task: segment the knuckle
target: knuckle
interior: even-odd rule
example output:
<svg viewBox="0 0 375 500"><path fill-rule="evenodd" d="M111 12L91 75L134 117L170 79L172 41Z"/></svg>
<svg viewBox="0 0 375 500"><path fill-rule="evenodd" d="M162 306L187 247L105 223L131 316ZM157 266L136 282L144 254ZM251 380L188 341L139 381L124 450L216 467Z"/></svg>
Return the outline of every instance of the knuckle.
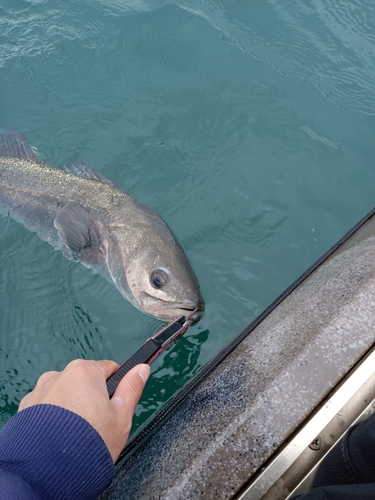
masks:
<svg viewBox="0 0 375 500"><path fill-rule="evenodd" d="M48 381L55 377L58 372L54 371L50 371L43 373L39 378L36 385L38 386L46 384Z"/></svg>
<svg viewBox="0 0 375 500"><path fill-rule="evenodd" d="M73 360L67 365L66 369L68 369L77 370L75 369L81 370L86 368L88 361L81 359L74 359L76 360Z"/></svg>
<svg viewBox="0 0 375 500"><path fill-rule="evenodd" d="M68 364L64 371L71 376L78 377L82 379L86 379L86 378L91 376L95 370L95 362L93 361L81 359L75 359Z"/></svg>

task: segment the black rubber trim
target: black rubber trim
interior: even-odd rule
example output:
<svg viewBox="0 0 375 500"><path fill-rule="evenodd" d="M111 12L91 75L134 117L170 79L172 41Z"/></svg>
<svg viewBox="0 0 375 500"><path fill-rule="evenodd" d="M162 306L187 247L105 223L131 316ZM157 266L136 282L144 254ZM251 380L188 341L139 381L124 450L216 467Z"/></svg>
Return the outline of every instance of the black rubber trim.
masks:
<svg viewBox="0 0 375 500"><path fill-rule="evenodd" d="M123 377L134 367L138 364L143 363L149 364L166 348L175 341L185 332L188 327L184 327L186 320L185 316L182 316L170 324L165 326L145 342L138 351L134 354L121 365L116 372L109 377L106 382L108 394L111 399Z"/></svg>
<svg viewBox="0 0 375 500"><path fill-rule="evenodd" d="M157 341L153 339L149 339L138 351L121 365L116 372L109 377L106 382L107 390L111 399L120 382L127 372L128 373L135 365L142 363L147 363L151 357L155 355L161 347L162 343Z"/></svg>
<svg viewBox="0 0 375 500"><path fill-rule="evenodd" d="M130 453L142 443L146 437L150 435L160 424L170 416L192 391L196 389L203 380L249 335L277 306L335 252L356 232L369 220L375 215L375 207L351 229L334 245L296 280L233 340L211 361L199 372L197 376L188 383L155 417L142 431L129 441L121 453L116 463L116 465L130 455Z"/></svg>

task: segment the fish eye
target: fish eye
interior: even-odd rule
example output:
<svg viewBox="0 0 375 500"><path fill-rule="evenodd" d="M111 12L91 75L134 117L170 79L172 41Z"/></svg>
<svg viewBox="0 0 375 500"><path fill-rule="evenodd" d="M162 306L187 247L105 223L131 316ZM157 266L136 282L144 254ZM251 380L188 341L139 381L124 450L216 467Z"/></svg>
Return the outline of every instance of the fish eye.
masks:
<svg viewBox="0 0 375 500"><path fill-rule="evenodd" d="M166 272L165 271L161 269L157 269L152 272L150 278L150 282L153 287L157 289L161 288L166 284L168 280L168 276Z"/></svg>

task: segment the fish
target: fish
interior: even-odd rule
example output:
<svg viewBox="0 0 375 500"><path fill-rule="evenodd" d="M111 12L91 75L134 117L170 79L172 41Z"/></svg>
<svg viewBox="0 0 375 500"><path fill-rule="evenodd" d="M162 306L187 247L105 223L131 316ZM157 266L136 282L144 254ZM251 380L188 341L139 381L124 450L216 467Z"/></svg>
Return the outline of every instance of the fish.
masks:
<svg viewBox="0 0 375 500"><path fill-rule="evenodd" d="M0 214L12 218L37 235L69 259L78 262L100 274L115 285L123 297L144 313L164 321L170 321L178 317L191 315L189 322L195 324L202 318L205 304L201 295L197 278L182 247L162 217L122 189L109 179L80 161L56 167L41 158L29 144L26 138L12 125L0 132Z"/></svg>

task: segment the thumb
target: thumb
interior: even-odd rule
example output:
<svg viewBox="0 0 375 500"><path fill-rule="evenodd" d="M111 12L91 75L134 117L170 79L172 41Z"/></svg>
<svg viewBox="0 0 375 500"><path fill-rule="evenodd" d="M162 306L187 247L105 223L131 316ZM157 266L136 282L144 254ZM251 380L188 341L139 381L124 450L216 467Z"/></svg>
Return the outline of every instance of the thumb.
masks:
<svg viewBox="0 0 375 500"><path fill-rule="evenodd" d="M139 364L130 370L121 381L116 390L111 400L114 405L125 413L129 413L133 414L136 406L142 394L146 382L150 374L150 366L146 364Z"/></svg>

